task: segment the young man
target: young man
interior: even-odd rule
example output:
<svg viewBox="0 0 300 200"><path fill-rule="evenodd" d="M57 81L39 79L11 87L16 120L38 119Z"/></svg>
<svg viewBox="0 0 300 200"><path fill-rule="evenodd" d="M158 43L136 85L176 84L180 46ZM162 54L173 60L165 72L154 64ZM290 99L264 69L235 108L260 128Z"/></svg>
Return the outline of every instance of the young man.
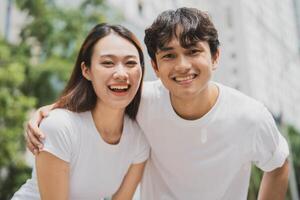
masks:
<svg viewBox="0 0 300 200"><path fill-rule="evenodd" d="M193 8L180 8L161 13L150 27L145 32L145 43L152 62L153 69L160 80L144 84L143 95L137 120L147 138L151 148L151 155L146 166L142 183L141 195L143 200L200 200L236 200L247 199L247 195L252 163L264 171L264 176L260 187L259 199L284 199L287 188L288 178L288 165L286 160L289 152L286 141L279 132L271 115L264 105L249 97L235 90L218 83L212 82L211 77L217 66L219 55L219 44L217 31L207 14ZM41 134L37 128L37 122L30 124L28 134L34 144L38 143L33 135ZM32 144L28 144L32 150Z"/></svg>

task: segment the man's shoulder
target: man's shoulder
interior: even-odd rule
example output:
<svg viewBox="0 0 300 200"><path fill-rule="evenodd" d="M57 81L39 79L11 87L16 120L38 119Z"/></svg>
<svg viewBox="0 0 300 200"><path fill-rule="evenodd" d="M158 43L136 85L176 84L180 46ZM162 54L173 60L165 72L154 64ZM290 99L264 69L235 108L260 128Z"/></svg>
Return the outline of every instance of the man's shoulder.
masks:
<svg viewBox="0 0 300 200"><path fill-rule="evenodd" d="M264 118L266 112L269 112L264 104L256 99L238 90L228 86L223 85L218 83L218 87L219 86L223 96L224 96L223 100L225 105L227 109L231 114L236 114L233 116L237 116L240 118L248 120L255 122Z"/></svg>
<svg viewBox="0 0 300 200"><path fill-rule="evenodd" d="M231 87L218 83L216 83L219 87L221 91L225 97L226 100L231 103L231 104L240 106L243 105L249 108L250 107L258 108L260 109L263 105L261 102L254 98L246 94L241 91Z"/></svg>

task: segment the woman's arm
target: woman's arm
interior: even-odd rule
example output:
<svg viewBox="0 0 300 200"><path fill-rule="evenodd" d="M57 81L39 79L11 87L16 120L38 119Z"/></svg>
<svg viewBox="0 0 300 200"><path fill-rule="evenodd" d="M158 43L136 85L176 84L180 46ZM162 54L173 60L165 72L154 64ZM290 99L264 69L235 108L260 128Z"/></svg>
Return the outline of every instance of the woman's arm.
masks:
<svg viewBox="0 0 300 200"><path fill-rule="evenodd" d="M42 151L36 157L36 164L38 184L40 195L42 200L68 200L69 196L69 163L60 159L48 152Z"/></svg>
<svg viewBox="0 0 300 200"><path fill-rule="evenodd" d="M120 187L117 192L113 195L112 200L130 200L132 199L136 189L141 179L143 174L144 168L146 161L143 162L138 164L132 164L129 169L125 177L124 178L122 183Z"/></svg>

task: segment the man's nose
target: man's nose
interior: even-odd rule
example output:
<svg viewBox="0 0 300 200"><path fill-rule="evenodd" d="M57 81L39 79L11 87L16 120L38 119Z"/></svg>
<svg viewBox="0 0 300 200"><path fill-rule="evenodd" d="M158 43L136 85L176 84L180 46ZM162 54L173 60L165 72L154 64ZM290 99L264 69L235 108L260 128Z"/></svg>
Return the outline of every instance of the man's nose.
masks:
<svg viewBox="0 0 300 200"><path fill-rule="evenodd" d="M189 59L184 56L179 56L178 59L178 61L175 68L176 70L177 71L181 73L184 73L190 70L191 66L192 66L190 61L189 60Z"/></svg>

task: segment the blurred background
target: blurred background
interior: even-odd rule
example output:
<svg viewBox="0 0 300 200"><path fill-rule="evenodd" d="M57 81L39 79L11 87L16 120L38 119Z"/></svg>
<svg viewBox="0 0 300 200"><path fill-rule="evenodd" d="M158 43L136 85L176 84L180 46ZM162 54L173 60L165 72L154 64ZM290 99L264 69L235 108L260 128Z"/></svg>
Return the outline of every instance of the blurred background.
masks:
<svg viewBox="0 0 300 200"><path fill-rule="evenodd" d="M300 0L150 0L13 0L0 0L0 200L7 200L31 175L31 168L33 161L32 155L26 151L24 139L24 123L36 108L53 102L62 90L73 66L79 47L88 31L96 24L100 22L116 23L124 25L131 30L143 41L144 30L161 11L168 9L173 9L179 7L195 7L208 12L212 18L218 30L221 43L221 60L214 79L220 82L235 88L257 99L265 104L272 113L281 131L289 142L291 151L290 158L291 169L288 195L287 199L299 200L300 182ZM256 199L262 174L259 170L253 167L248 199ZM145 80L152 80L156 79L145 50L147 63ZM139 199L138 193L134 199Z"/></svg>

